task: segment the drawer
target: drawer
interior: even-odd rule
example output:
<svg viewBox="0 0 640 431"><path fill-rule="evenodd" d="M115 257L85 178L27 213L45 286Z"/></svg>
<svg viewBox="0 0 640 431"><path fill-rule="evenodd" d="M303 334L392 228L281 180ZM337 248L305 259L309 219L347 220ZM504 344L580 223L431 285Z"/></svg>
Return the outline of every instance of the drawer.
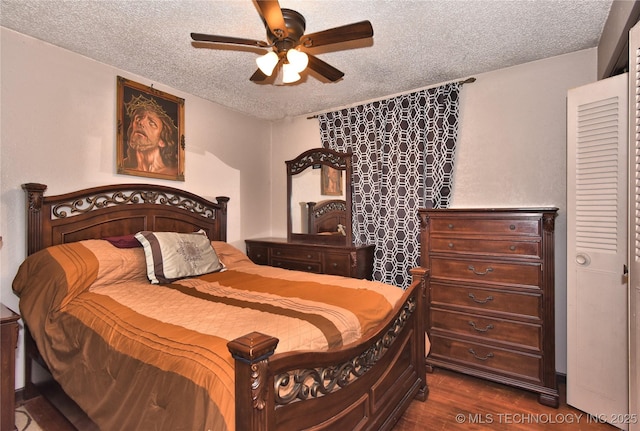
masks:
<svg viewBox="0 0 640 431"><path fill-rule="evenodd" d="M482 260L443 258L433 256L431 262L431 278L442 278L454 280L461 280L482 283L495 283L513 285L539 289L542 282L541 277L541 268L540 263L510 262L480 261Z"/></svg>
<svg viewBox="0 0 640 431"><path fill-rule="evenodd" d="M542 356L535 354L530 354L509 349L505 349L479 343L475 343L447 337L432 335L431 340L431 348L429 356L435 359L439 359L469 367L479 370L498 373L523 380L538 383L542 383Z"/></svg>
<svg viewBox="0 0 640 431"><path fill-rule="evenodd" d="M276 258L271 260L271 266L276 267L307 272L316 273L322 273L321 262L308 262L295 260L279 259Z"/></svg>
<svg viewBox="0 0 640 431"><path fill-rule="evenodd" d="M540 242L535 240L530 241L510 240L484 240L460 238L444 238L432 237L429 244L431 252L442 253L461 253L504 256L529 257L540 258L541 254L540 246Z"/></svg>
<svg viewBox="0 0 640 431"><path fill-rule="evenodd" d="M350 276L351 272L351 259L350 254L328 253L325 256L324 269L324 273L329 274L335 275Z"/></svg>
<svg viewBox="0 0 640 431"><path fill-rule="evenodd" d="M532 349L539 352L542 348L541 343L541 335L542 327L538 324L531 324L484 316L431 308L430 313L430 321L429 326L431 331L446 331L477 338L483 341L488 340L510 344L518 348Z"/></svg>
<svg viewBox="0 0 640 431"><path fill-rule="evenodd" d="M535 292L516 292L469 286L440 283L430 280L430 306L458 307L472 313L483 314L489 312L499 315L539 320L541 316L542 304L542 294Z"/></svg>
<svg viewBox="0 0 640 431"><path fill-rule="evenodd" d="M433 217L430 222L430 230L431 234L442 233L449 235L453 233L468 234L499 235L515 235L536 236L540 236L540 224L538 219L479 218L481 219L466 218L462 219L453 217Z"/></svg>
<svg viewBox="0 0 640 431"><path fill-rule="evenodd" d="M268 265L268 248L265 246L261 246L251 245L247 244L247 255L254 263L262 265Z"/></svg>
<svg viewBox="0 0 640 431"><path fill-rule="evenodd" d="M271 250L271 255L272 259L296 259L308 261L314 261L320 263L321 261L321 252L316 250L304 249L297 248L277 247L273 247Z"/></svg>

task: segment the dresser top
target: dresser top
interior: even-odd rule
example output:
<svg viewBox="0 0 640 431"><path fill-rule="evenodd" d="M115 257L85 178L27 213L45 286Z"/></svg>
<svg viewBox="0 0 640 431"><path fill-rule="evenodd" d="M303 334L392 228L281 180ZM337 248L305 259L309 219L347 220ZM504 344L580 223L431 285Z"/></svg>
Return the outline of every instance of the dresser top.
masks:
<svg viewBox="0 0 640 431"><path fill-rule="evenodd" d="M439 212L484 212L482 213L491 212L554 212L558 211L558 207L508 207L500 208L502 207L486 208L479 207L477 208L448 208L430 209L426 208L420 209L420 211Z"/></svg>
<svg viewBox="0 0 640 431"><path fill-rule="evenodd" d="M350 246L330 244L318 244L310 242L292 240L290 241L285 238L268 237L266 238L253 238L245 239L245 243L260 243L278 246L301 247L311 247L321 249L336 250L334 249L347 250L357 250L375 247L372 245L368 245Z"/></svg>
<svg viewBox="0 0 640 431"><path fill-rule="evenodd" d="M17 320L21 317L3 304L0 304L0 321L1 323L5 323L15 321Z"/></svg>

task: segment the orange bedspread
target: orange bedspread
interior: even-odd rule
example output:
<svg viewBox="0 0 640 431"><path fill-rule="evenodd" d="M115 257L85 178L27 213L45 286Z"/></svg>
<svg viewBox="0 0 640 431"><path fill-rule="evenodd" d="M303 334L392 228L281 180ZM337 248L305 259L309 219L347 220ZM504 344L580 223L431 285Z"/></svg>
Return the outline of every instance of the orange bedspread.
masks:
<svg viewBox="0 0 640 431"><path fill-rule="evenodd" d="M47 248L31 256L22 264L12 286L20 298L21 313L53 375L66 391L102 429L233 430L234 426L234 364L226 346L228 341L256 330L280 339L276 353L298 350L327 350L357 341L365 332L388 318L403 293L401 289L379 283L332 276L311 274L255 265L236 249L226 243L214 242L214 248L227 269L222 272L186 279L167 285L152 285L147 281L143 248L118 249L106 241L90 240Z"/></svg>

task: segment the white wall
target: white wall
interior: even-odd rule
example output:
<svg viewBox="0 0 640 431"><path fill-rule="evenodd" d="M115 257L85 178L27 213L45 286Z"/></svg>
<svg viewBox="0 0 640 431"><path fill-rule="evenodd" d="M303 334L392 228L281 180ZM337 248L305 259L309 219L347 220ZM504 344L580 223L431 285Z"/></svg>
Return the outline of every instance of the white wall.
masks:
<svg viewBox="0 0 640 431"><path fill-rule="evenodd" d="M229 196L228 225L228 241L244 250L244 238L260 235L270 230L270 184L270 155L271 123L240 114L215 104L145 79L3 28L0 33L1 49L1 133L0 160L1 166L0 235L4 238L0 254L0 301L17 311L18 299L11 290L11 283L18 267L25 256L25 216L23 182L36 182L48 184L47 195L63 193L90 186L129 182L161 183L186 190L212 199L216 196ZM185 182L176 182L115 174L116 112L116 79L120 75L185 99ZM16 388L24 386L22 334L17 359Z"/></svg>
<svg viewBox="0 0 640 431"><path fill-rule="evenodd" d="M460 106L460 125L455 168L452 207L497 207L554 206L560 208L556 223L556 367L559 373L566 373L566 95L568 89L596 81L597 54L595 48L477 75L477 82L462 86ZM302 116L274 123L273 158L273 231L281 236L286 235L286 174L284 161L307 149L321 146L317 121Z"/></svg>

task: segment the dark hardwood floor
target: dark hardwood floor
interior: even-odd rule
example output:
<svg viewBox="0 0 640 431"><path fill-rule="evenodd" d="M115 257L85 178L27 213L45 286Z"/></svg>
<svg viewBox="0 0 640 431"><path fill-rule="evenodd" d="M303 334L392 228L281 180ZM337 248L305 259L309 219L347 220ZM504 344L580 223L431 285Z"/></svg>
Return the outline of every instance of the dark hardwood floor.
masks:
<svg viewBox="0 0 640 431"><path fill-rule="evenodd" d="M426 374L430 390L427 402L413 401L392 431L435 431L440 430L455 431L460 430L551 431L616 431L615 427L589 419L588 415L566 404L566 385L559 384L560 396L560 407L556 409L539 404L535 393L518 389L441 369L437 369L432 373Z"/></svg>
<svg viewBox="0 0 640 431"><path fill-rule="evenodd" d="M565 398L565 385L560 385L561 404L558 410L538 404L536 394L437 368L433 373L427 375L431 394L426 402L413 401L410 407L395 426L394 431L481 430L529 431L542 430L561 431L565 430L580 431L614 431L618 428L591 420L582 412L567 405ZM86 431L94 428L79 423L75 427L62 416L41 396L23 403L44 431Z"/></svg>

